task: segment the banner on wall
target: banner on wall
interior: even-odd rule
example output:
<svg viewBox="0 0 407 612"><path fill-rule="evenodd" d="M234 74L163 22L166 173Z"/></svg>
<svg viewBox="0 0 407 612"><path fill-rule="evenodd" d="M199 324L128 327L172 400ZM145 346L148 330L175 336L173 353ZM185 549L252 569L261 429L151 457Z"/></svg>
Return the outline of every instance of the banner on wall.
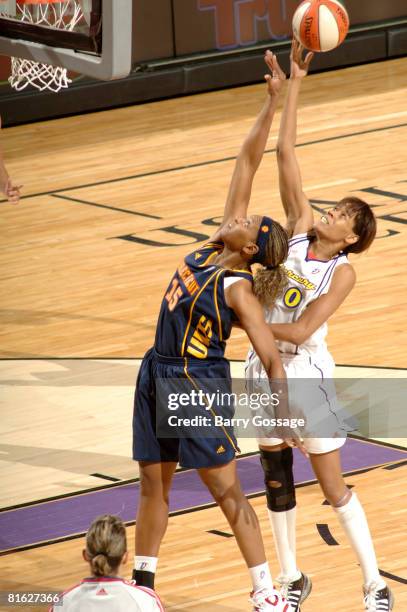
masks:
<svg viewBox="0 0 407 612"><path fill-rule="evenodd" d="M290 38L292 34L291 20L293 15L301 0L174 0L175 50L177 56L206 51L216 50L220 51L248 46L270 40L276 41ZM405 0L394 0L387 2L380 0L371 0L365 3L358 0L347 0L343 2L348 11L352 25L377 22L405 16L407 12Z"/></svg>

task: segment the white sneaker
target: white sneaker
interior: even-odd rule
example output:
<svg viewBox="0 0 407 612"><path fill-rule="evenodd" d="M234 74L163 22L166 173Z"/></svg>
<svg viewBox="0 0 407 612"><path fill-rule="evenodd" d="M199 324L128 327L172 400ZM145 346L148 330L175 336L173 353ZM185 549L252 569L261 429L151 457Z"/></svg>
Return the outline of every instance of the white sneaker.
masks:
<svg viewBox="0 0 407 612"><path fill-rule="evenodd" d="M277 590L266 588L250 593L250 601L253 605L252 612L294 612L287 600L281 596Z"/></svg>
<svg viewBox="0 0 407 612"><path fill-rule="evenodd" d="M293 612L300 612L300 606L307 598L311 592L312 588L312 580L306 575L302 573L301 574L300 578L290 581L277 579L281 586L280 591L280 595L286 599L291 606Z"/></svg>
<svg viewBox="0 0 407 612"><path fill-rule="evenodd" d="M389 612L393 609L394 603L394 598L392 592L387 585L381 588L375 581L368 586L364 588L364 600L365 610L369 612Z"/></svg>

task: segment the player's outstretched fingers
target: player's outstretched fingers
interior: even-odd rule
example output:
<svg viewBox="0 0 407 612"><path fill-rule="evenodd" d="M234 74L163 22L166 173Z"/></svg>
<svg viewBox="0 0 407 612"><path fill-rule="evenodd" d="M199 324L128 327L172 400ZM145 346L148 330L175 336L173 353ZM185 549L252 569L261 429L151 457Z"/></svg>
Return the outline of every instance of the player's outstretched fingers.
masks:
<svg viewBox="0 0 407 612"><path fill-rule="evenodd" d="M272 68L273 74L276 73L279 79L284 80L286 79L286 75L285 73L280 66L278 62L277 57L275 54L272 59Z"/></svg>
<svg viewBox="0 0 407 612"><path fill-rule="evenodd" d="M272 60L273 62L273 55L271 51L269 50L268 49L265 53L264 59L266 63L270 70L271 72L273 68Z"/></svg>
<svg viewBox="0 0 407 612"><path fill-rule="evenodd" d="M293 448L297 447L300 451L305 457L309 458L309 454L304 444L304 442L301 438L297 437L292 437L294 438L284 438L284 442L290 447Z"/></svg>
<svg viewBox="0 0 407 612"><path fill-rule="evenodd" d="M309 67L310 63L312 60L314 56L314 53L312 52L308 52L306 56L304 62L304 66L308 72Z"/></svg>

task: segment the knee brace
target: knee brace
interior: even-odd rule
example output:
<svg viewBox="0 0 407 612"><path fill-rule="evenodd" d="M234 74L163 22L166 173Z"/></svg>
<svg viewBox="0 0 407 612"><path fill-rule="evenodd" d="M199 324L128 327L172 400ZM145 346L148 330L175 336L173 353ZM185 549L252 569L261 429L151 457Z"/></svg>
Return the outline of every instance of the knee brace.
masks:
<svg viewBox="0 0 407 612"><path fill-rule="evenodd" d="M286 448L276 451L271 451L260 449L260 460L265 476L265 480L267 503L268 508L275 512L281 512L290 510L296 506L295 490L293 472L293 453L292 448Z"/></svg>

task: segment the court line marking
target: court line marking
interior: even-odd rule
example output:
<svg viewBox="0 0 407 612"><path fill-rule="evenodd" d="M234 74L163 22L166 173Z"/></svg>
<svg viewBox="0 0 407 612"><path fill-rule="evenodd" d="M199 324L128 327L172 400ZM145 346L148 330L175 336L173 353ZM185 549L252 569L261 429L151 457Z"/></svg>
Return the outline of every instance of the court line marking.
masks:
<svg viewBox="0 0 407 612"><path fill-rule="evenodd" d="M407 460L403 460L399 462L385 467L384 469L388 470L390 471L404 466L407 465Z"/></svg>
<svg viewBox="0 0 407 612"><path fill-rule="evenodd" d="M407 579L397 576L393 574L380 569L379 568L379 572L383 577L391 579L402 584L407 584Z"/></svg>
<svg viewBox="0 0 407 612"><path fill-rule="evenodd" d="M387 447L396 449L397 450L401 450L407 452L407 448L405 446L401 446L393 443L387 442L377 439L378 440L372 439L371 439L361 436L357 436L353 434L348 434L348 438L349 438L365 442L365 443L377 445L376 444Z"/></svg>
<svg viewBox="0 0 407 612"><path fill-rule="evenodd" d="M228 157L200 162L193 164L187 164L180 166L133 175L122 177L91 183L49 191L32 194L23 195L20 199L33 198L48 195L53 195L70 191L88 188L130 180L148 177L168 173L181 171L229 161L236 160L238 156L230 156ZM297 144L295 148L300 148L317 144L324 143L357 136L406 127L407 123L398 124L356 132L349 133ZM274 153L277 150L275 148L265 150L264 154ZM8 201L5 198L0 200L0 203Z"/></svg>
<svg viewBox="0 0 407 612"><path fill-rule="evenodd" d="M131 479L122 480L108 484L99 485L97 486L66 493L46 498L24 502L14 505L0 508L0 513L17 510L33 506L50 503L72 497L75 497L92 493L129 485L138 483L140 480L139 476ZM239 460L257 455L259 451L257 450L241 454L236 458ZM194 471L194 468L188 468L178 467L176 470L176 474L186 472L190 472Z"/></svg>
<svg viewBox="0 0 407 612"><path fill-rule="evenodd" d="M76 491L65 493L50 497L34 500L0 508L0 513L17 510L62 500L68 498L81 496L96 492L107 490L114 488L127 486L133 484L137 484L140 480L139 476L135 478L117 481L110 484L105 484ZM378 446L387 447L407 453L407 448L393 443L384 442L380 440L372 440L359 436L355 436L352 434L348 434L348 438ZM383 464L379 464L359 469L357 473L362 473L381 466L382 465L395 466L400 463L404 465L406 460L400 458L400 461L393 461ZM242 459L258 455L260 451L256 450L239 455L236 459L238 461ZM193 468L189 468L177 467L175 474L184 472L193 471ZM295 486L300 486L300 482Z"/></svg>
<svg viewBox="0 0 407 612"><path fill-rule="evenodd" d="M358 180L359 179L349 178L348 179L344 179L330 182L313 185L307 186L309 185L304 185L304 189L303 187L304 192L308 192L309 191L314 190L341 185L357 182Z"/></svg>
<svg viewBox="0 0 407 612"><path fill-rule="evenodd" d="M317 523L316 528L320 536L325 543L329 546L339 546L339 542L334 538L330 531L329 527L327 523Z"/></svg>
<svg viewBox="0 0 407 612"><path fill-rule="evenodd" d="M229 533L215 529L212 529L205 532L208 533L216 535L227 538L231 538L235 537L233 533Z"/></svg>
<svg viewBox="0 0 407 612"><path fill-rule="evenodd" d="M110 476L99 473L91 473L90 476L106 480L113 482L122 482L120 478Z"/></svg>
<svg viewBox="0 0 407 612"><path fill-rule="evenodd" d="M101 208L108 209L138 216L141 216L147 218L156 219L160 220L162 217L130 210L97 203L87 201L76 198L70 197L65 195L61 195L53 193L50 193L51 197L54 197L59 199L63 199L69 201L83 204Z"/></svg>
<svg viewBox="0 0 407 612"><path fill-rule="evenodd" d="M77 491L70 492L46 498L42 498L25 502L11 506L0 508L0 513L58 501L64 499L106 490L120 486L126 486L139 482L139 478L120 480L107 484L91 487ZM104 361L108 360L115 361L119 360L124 361L136 361L141 362L141 358L103 357L96 357L92 358L86 357L43 357L39 358L31 357L26 358L0 358L0 362L18 361L58 361L77 360ZM349 433L348 437L366 443L378 446L387 447L406 452L406 447L381 440L373 440L360 436L355 436ZM386 366L376 366L337 364L338 367L347 367L371 369L385 369L405 371L407 368L403 368ZM253 456L258 454L258 450L240 454L237 460ZM187 468L178 467L176 471L178 473L191 470ZM243 363L242 360L229 359L233 363ZM363 468L363 471L368 471L377 467L376 465L368 468Z"/></svg>
<svg viewBox="0 0 407 612"><path fill-rule="evenodd" d="M324 123L323 127L318 129L302 127L298 134L299 136L306 135L317 132L326 131L333 129L351 127L357 125L361 126L365 124L373 123L381 121L391 120L407 116L407 111L398 111L400 112L390 113L382 115L373 115L368 117L355 119L349 119L344 121L340 121L328 123Z"/></svg>
<svg viewBox="0 0 407 612"><path fill-rule="evenodd" d="M43 547L68 541L81 538L85 536L87 532L85 531L58 538L36 542L36 543L13 548L0 551L0 557L16 553ZM208 503L199 505L174 511L169 513L168 517L174 517L199 511L215 508L219 505L215 502ZM361 474L374 469L383 468L390 463L395 463L392 461L342 473L344 477L349 477ZM318 483L317 479L311 479L296 484L295 488L301 488L313 485ZM265 496L265 491L251 493L246 495L247 500ZM124 521L125 527L130 527L136 524L136 520ZM258 453L250 453L251 455Z"/></svg>
<svg viewBox="0 0 407 612"><path fill-rule="evenodd" d="M86 356L71 356L67 357L53 356L39 356L37 357L0 357L0 362L3 361L45 361L82 360L99 361L103 360L130 361L142 361L143 357L135 357L105 356L98 356L92 357ZM407 371L407 367L368 365L344 364L336 363L337 367L357 368L366 369L377 369L392 370ZM240 359L234 359L228 358L229 363L246 363Z"/></svg>

